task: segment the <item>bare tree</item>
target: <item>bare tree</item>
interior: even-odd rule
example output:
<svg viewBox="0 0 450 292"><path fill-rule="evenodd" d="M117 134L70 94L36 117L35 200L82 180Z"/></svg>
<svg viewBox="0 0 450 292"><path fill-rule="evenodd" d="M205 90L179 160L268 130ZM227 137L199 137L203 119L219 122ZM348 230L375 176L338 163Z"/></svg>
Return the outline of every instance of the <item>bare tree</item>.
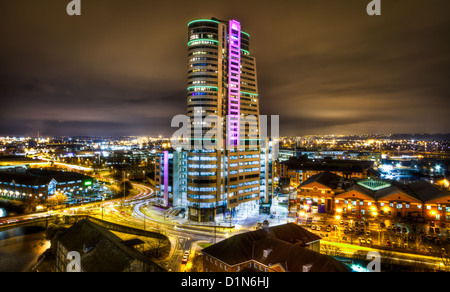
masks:
<svg viewBox="0 0 450 292"><path fill-rule="evenodd" d="M334 245L321 244L321 253L322 253L329 256L342 256L343 254L340 248L341 247L333 246Z"/></svg>

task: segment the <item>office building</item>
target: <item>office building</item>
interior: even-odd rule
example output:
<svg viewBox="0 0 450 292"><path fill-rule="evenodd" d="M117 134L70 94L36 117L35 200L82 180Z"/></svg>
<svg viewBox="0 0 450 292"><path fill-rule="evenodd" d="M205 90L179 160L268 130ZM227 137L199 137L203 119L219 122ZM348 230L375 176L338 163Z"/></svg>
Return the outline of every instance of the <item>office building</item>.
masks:
<svg viewBox="0 0 450 292"><path fill-rule="evenodd" d="M191 121L189 149L187 153L187 205L189 219L195 221L213 221L218 214L233 216L237 210L246 211L258 209L261 181L261 151L259 127L259 99L255 58L251 55L250 35L242 30L240 23L235 20L225 21L212 18L191 21L188 25L187 115ZM205 147L205 142L213 144L215 147Z"/></svg>

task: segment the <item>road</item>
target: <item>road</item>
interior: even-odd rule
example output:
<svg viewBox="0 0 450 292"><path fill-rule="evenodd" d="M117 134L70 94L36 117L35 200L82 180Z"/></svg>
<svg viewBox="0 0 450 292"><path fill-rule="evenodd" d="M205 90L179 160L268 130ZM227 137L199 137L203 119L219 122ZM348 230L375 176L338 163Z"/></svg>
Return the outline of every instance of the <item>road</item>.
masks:
<svg viewBox="0 0 450 292"><path fill-rule="evenodd" d="M160 264L170 271L185 271L191 263L181 264L181 260L185 252L189 251L191 260L195 252L196 243L203 242L217 242L238 233L254 230L256 223L262 219L266 219L270 221L271 226L286 223L287 219L286 207L280 205L274 200L273 210L276 214L271 218L267 215L259 215L253 211L238 215L231 223L235 228L214 228L210 226L201 226L190 224L186 221L173 216L168 217L163 209L153 206L154 198L154 192L151 187L137 183L133 184L138 193L130 197L89 204L57 211L19 216L5 219L9 221L30 219L58 214L89 214L116 223L142 229L164 233L169 237L172 247L172 251L168 258ZM410 235L413 228L411 225L388 221L385 221L387 228L391 225L400 227L400 233L386 228L380 228L379 223L369 219L368 224L362 224L360 219L355 220L344 218L342 222L331 217L320 218L312 224L316 226L321 226L321 230L311 230L311 225L303 225L323 238L322 243L332 245L339 248L341 253L345 255L352 255L359 250L371 251L375 249L371 245L358 242L360 237L366 240L370 238L373 244L384 244L387 239L393 242L401 242L403 227ZM404 252L391 253L392 260L410 264L427 263L431 266L439 265L439 258L412 254ZM359 226L364 225L364 233L355 235L355 221ZM328 225L336 225L335 230L325 231ZM419 226L418 228L428 232L426 226ZM441 227L441 232L446 233L447 229ZM228 222L223 221L224 226L229 226ZM351 225L354 231L347 231ZM371 235L366 235L366 231L371 231ZM343 236L348 237L343 241Z"/></svg>

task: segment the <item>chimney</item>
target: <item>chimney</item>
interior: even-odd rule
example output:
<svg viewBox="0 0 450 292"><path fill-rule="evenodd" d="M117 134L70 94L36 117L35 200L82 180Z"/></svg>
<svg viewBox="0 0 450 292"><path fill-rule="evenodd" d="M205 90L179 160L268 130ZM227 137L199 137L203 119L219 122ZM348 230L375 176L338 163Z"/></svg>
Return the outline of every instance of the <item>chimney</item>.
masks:
<svg viewBox="0 0 450 292"><path fill-rule="evenodd" d="M269 222L268 220L264 220L262 224L262 229L266 231L267 232L269 232Z"/></svg>
<svg viewBox="0 0 450 292"><path fill-rule="evenodd" d="M266 258L267 258L272 250L273 249L265 249L263 252L263 257Z"/></svg>
<svg viewBox="0 0 450 292"><path fill-rule="evenodd" d="M312 267L312 264L306 264L308 265L303 265L302 272L309 272Z"/></svg>

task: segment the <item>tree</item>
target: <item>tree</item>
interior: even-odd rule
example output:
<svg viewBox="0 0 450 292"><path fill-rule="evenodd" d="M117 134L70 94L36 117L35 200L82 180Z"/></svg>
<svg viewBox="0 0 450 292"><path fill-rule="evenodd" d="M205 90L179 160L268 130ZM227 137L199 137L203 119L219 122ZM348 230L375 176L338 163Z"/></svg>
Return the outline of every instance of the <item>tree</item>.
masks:
<svg viewBox="0 0 450 292"><path fill-rule="evenodd" d="M321 244L321 253L322 253L329 256L335 256L339 257L343 255L341 250L340 247L334 246L333 245Z"/></svg>
<svg viewBox="0 0 450 292"><path fill-rule="evenodd" d="M62 204L67 201L68 197L62 193L56 192L55 194L47 199L47 204L49 204L52 206L57 206Z"/></svg>

